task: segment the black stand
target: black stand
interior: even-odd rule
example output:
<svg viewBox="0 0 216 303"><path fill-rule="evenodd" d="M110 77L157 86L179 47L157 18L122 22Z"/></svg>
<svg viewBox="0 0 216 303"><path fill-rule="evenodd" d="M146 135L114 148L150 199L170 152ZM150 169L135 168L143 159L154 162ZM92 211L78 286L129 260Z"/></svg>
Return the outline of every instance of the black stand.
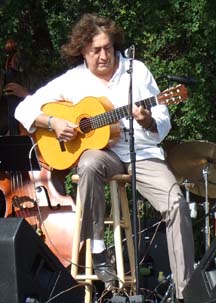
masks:
<svg viewBox="0 0 216 303"><path fill-rule="evenodd" d="M33 146L32 139L28 136L21 136L4 136L0 137L0 171L26 171L39 170L41 169L34 149L32 150L31 159L29 154Z"/></svg>
<svg viewBox="0 0 216 303"><path fill-rule="evenodd" d="M137 207L136 186L136 154L134 148L134 138L133 117L132 111L133 105L133 101L132 84L133 78L132 80L133 66L133 61L135 53L135 48L136 47L132 46L129 48L128 57L130 61L130 64L128 72L130 76L129 95L128 105L129 113L129 138L131 163L132 173L132 201L133 205L132 218L134 238L135 260L135 264L136 286L136 293L140 295L139 276L139 272L138 251L138 228Z"/></svg>

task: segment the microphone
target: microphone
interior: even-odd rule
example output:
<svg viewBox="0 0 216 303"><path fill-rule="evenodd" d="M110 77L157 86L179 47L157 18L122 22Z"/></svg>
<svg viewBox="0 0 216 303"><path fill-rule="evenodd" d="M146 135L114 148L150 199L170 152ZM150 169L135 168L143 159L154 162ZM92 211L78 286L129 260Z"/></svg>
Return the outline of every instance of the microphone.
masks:
<svg viewBox="0 0 216 303"><path fill-rule="evenodd" d="M135 47L136 46L132 45L130 47L125 50L124 54L126 58L130 58L134 59L135 55Z"/></svg>
<svg viewBox="0 0 216 303"><path fill-rule="evenodd" d="M187 85L193 85L198 83L199 82L195 79L191 77L176 76L172 76L168 75L167 76L163 76L160 78L165 78L169 80L171 82L175 82Z"/></svg>

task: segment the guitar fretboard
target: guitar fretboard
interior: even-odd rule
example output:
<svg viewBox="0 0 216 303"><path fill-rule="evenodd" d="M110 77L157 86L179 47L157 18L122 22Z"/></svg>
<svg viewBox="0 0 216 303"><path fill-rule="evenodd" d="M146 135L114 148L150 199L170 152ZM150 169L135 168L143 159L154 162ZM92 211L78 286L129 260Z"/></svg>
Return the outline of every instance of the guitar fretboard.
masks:
<svg viewBox="0 0 216 303"><path fill-rule="evenodd" d="M128 104L124 106L120 107L104 113L95 116L91 118L89 118L90 125L88 125L88 128L92 129L96 129L102 127L106 125L112 124L116 122L125 117L129 117L129 109ZM138 106L142 106L146 109L150 110L153 106L157 105L157 98L154 96L134 103Z"/></svg>

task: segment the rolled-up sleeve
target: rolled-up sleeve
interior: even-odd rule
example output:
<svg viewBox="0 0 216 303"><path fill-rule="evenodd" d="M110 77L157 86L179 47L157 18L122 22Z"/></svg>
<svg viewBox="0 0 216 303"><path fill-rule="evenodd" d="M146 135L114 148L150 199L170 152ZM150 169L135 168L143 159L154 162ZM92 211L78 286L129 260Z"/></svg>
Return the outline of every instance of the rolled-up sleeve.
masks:
<svg viewBox="0 0 216 303"><path fill-rule="evenodd" d="M27 131L31 133L35 131L33 124L35 120L42 112L41 108L45 104L50 102L54 102L62 100L65 100L65 96L61 93L66 90L64 89L68 83L67 73L51 81L46 85L39 89L32 95L27 96L22 102L20 102L15 111L15 118L25 127Z"/></svg>
<svg viewBox="0 0 216 303"><path fill-rule="evenodd" d="M15 111L15 118L25 127L27 131L31 133L35 131L35 127L33 127L33 123L38 116L40 115L41 111L41 104L38 103L40 102L32 102L34 98L33 96L27 96L17 107Z"/></svg>
<svg viewBox="0 0 216 303"><path fill-rule="evenodd" d="M150 132L149 131L150 135L157 135L158 139L158 143L160 143L168 134L171 128L171 125L169 112L167 106L163 105L157 105L159 106L152 107L151 112L152 110L152 117L155 119L157 126L158 133L154 133Z"/></svg>

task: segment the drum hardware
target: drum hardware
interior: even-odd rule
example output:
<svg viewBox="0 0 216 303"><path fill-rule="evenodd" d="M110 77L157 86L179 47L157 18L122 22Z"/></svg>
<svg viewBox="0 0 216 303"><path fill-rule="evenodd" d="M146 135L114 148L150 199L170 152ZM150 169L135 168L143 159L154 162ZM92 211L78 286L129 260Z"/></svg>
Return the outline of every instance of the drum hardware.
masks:
<svg viewBox="0 0 216 303"><path fill-rule="evenodd" d="M213 234L215 238L216 236L216 203L212 206L211 207L209 211L209 215L212 219L213 217L213 223L210 228L211 229L213 230Z"/></svg>
<svg viewBox="0 0 216 303"><path fill-rule="evenodd" d="M194 219L197 218L197 203L193 201L191 201L190 196L190 188L195 184L190 182L189 183L186 179L182 184L185 188L186 202L188 203L190 211L190 217Z"/></svg>
<svg viewBox="0 0 216 303"><path fill-rule="evenodd" d="M192 219L196 219L197 217L197 203L195 202L190 202L189 204L190 212L190 216Z"/></svg>
<svg viewBox="0 0 216 303"><path fill-rule="evenodd" d="M207 166L203 168L203 175L205 186L205 200L204 204L205 214L205 246L206 252L209 249L210 245L210 230L209 213L209 209L208 192L208 166Z"/></svg>
<svg viewBox="0 0 216 303"><path fill-rule="evenodd" d="M210 245L210 211L209 207L208 190L208 178L209 172L208 165L207 165L203 167L202 172L204 183L205 200L203 204L205 215L205 224L204 228L205 240L205 251L207 251L209 249ZM193 183L189 182L186 180L187 181L183 183L185 187L186 197L186 202L188 202L190 210L190 214L191 218L196 218L197 216L197 206L196 202L191 202L190 199L190 191L193 191L193 189L196 184L197 183Z"/></svg>
<svg viewBox="0 0 216 303"><path fill-rule="evenodd" d="M216 238L216 210L214 210L214 235Z"/></svg>
<svg viewBox="0 0 216 303"><path fill-rule="evenodd" d="M182 178L188 182L184 183L186 192L186 200L190 203L189 192L193 193L197 195L205 198L204 206L205 214L205 249L208 250L210 243L210 235L209 212L209 198L216 198L216 144L214 143L203 141L192 141L188 142L183 142L174 146L171 150L167 155L167 161L170 167L177 179Z"/></svg>
<svg viewBox="0 0 216 303"><path fill-rule="evenodd" d="M175 297L175 287L173 277L173 275L171 274L169 275L165 278L169 283L167 290L164 296L160 302L161 303L165 303L169 302L170 303L174 303L176 302Z"/></svg>

